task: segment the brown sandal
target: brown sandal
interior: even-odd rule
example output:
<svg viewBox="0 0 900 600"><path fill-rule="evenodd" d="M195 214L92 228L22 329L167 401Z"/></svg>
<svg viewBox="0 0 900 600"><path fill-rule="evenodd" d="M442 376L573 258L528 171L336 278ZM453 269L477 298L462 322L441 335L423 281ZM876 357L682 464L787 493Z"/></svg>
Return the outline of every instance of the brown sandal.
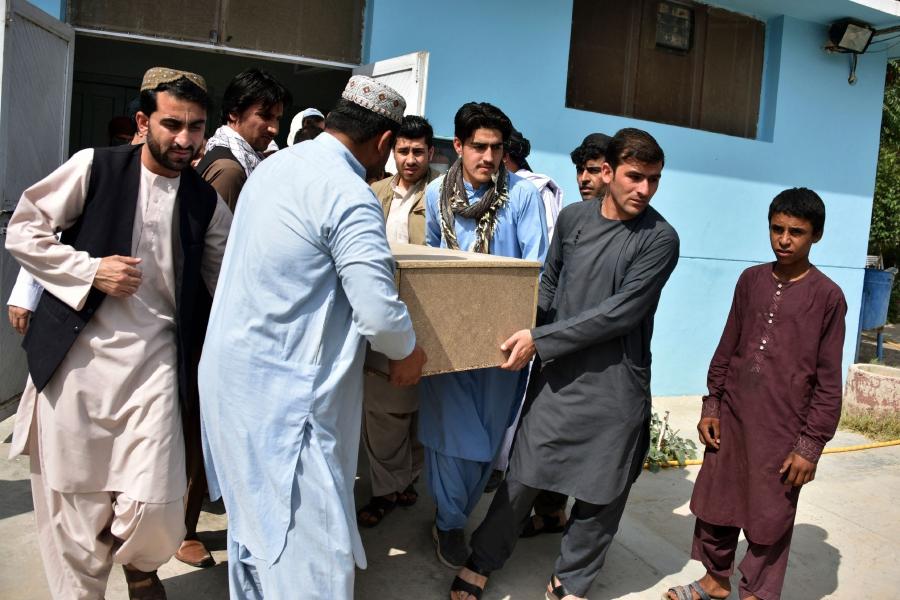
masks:
<svg viewBox="0 0 900 600"><path fill-rule="evenodd" d="M411 484L401 492L397 493L396 504L402 507L410 507L417 503L419 495L413 484Z"/></svg>
<svg viewBox="0 0 900 600"><path fill-rule="evenodd" d="M123 565L124 572L130 600L167 600L165 590L158 576L156 571L149 572L145 572L130 568Z"/></svg>

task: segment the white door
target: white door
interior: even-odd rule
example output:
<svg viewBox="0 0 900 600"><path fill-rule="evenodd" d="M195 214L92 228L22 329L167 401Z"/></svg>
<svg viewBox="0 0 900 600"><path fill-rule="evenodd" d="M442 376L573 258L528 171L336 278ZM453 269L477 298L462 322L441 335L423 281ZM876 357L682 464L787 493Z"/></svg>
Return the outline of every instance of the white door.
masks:
<svg viewBox="0 0 900 600"><path fill-rule="evenodd" d="M26 188L51 172L67 158L68 148L69 116L74 52L74 32L72 28L23 0L0 0L0 4L6 17L6 27L0 27L0 194L0 308L0 412L6 401L22 391L26 376L24 353L20 347L20 338L6 322L6 303L19 266L5 250L6 226L21 194Z"/></svg>
<svg viewBox="0 0 900 600"><path fill-rule="evenodd" d="M403 96L407 103L405 114L424 116L427 85L427 78L429 54L426 50L417 52L360 66L353 69L353 74L366 75L383 82L396 90ZM396 167L392 156L387 160L386 170L390 172L396 172Z"/></svg>

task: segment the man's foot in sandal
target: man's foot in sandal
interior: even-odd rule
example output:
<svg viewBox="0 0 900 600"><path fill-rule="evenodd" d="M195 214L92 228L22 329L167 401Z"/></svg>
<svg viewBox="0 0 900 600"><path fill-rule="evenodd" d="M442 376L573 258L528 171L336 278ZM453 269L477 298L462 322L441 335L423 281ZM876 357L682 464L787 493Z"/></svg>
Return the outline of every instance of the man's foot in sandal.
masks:
<svg viewBox="0 0 900 600"><path fill-rule="evenodd" d="M553 534L564 532L566 520L565 511L561 511L551 515L539 515L535 514L527 523L520 535L521 538L527 538L534 537L542 533Z"/></svg>
<svg viewBox="0 0 900 600"><path fill-rule="evenodd" d="M451 585L450 592L450 600L480 600L488 579L489 573L478 568L473 562L470 557L463 568L459 570Z"/></svg>
<svg viewBox="0 0 900 600"><path fill-rule="evenodd" d="M545 600L585 600L587 599L575 595L568 592L560 580L554 574L551 577L546 589L545 596Z"/></svg>
<svg viewBox="0 0 900 600"><path fill-rule="evenodd" d="M413 484L409 484L403 491L396 494L396 505L403 507L411 507L417 502L419 495Z"/></svg>
<svg viewBox="0 0 900 600"><path fill-rule="evenodd" d="M129 597L130 600L166 600L167 598L164 587L160 581L156 571L145 572L123 565L123 569L125 576Z"/></svg>
<svg viewBox="0 0 900 600"><path fill-rule="evenodd" d="M729 597L731 591L730 582L727 578L719 578L707 573L704 577L687 585L674 586L668 589L662 596L662 600L723 600Z"/></svg>
<svg viewBox="0 0 900 600"><path fill-rule="evenodd" d="M393 510L397 504L397 495L393 494L389 496L375 496L371 497L368 503L357 512L357 518L358 524L364 527L375 527L383 520L385 516Z"/></svg>

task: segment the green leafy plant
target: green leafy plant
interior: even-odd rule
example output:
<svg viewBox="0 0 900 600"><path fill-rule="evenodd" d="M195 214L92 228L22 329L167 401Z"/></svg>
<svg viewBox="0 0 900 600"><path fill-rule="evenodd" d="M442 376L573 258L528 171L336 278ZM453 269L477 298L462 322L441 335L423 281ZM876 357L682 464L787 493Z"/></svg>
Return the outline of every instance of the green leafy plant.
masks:
<svg viewBox="0 0 900 600"><path fill-rule="evenodd" d="M668 424L669 412L667 411L662 419L654 412L651 417L650 432L650 447L646 461L648 469L652 472L657 472L661 469L669 466L670 461L676 461L681 466L685 466L686 462L697 458L697 446L693 441L678 436L679 431L671 429Z"/></svg>
<svg viewBox="0 0 900 600"><path fill-rule="evenodd" d="M885 86L883 113L875 190L869 239L869 254L882 256L886 267L900 265L900 63L893 61L888 64ZM896 322L900 319L900 285L895 285L890 302L889 321Z"/></svg>

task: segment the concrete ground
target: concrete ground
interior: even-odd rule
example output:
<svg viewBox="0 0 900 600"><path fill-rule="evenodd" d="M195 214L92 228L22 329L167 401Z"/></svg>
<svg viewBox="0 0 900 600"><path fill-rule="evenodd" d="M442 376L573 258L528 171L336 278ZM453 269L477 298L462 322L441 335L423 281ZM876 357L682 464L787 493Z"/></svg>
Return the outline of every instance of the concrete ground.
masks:
<svg viewBox="0 0 900 600"><path fill-rule="evenodd" d="M802 493L783 598L792 600L843 599L891 600L900 597L896 572L900 559L897 542L900 537L900 446L852 453L828 455L822 458L816 480ZM605 566L590 595L591 600L626 599L657 599L668 585L686 583L704 574L702 568L688 558L693 522L688 510L691 488L699 467L643 474L634 487L621 527ZM415 507L395 510L378 528L362 531L370 568L357 572L356 599L444 599L454 572L438 564L429 533L435 506L424 493ZM48 598L37 545L31 504L27 457L0 463L0 598L33 600ZM170 600L199 600L227 598L224 530L227 522L220 506L212 506L201 517L201 534L220 564L208 570L193 569L173 560L160 569ZM545 535L521 541L507 567L493 576L484 599L529 600L541 598L558 549L559 535ZM655 399L655 411L670 411L672 425L693 440L699 405L698 397ZM120 568L115 568L110 581L108 600L127 599ZM831 447L866 443L862 435L839 431ZM358 504L369 495L366 468L362 461L356 494ZM492 497L486 495L471 520L470 530L479 523ZM10 417L0 423L0 440L7 440L12 427ZM305 598L303 589L286 598ZM3 443L0 452L7 453L9 443Z"/></svg>

